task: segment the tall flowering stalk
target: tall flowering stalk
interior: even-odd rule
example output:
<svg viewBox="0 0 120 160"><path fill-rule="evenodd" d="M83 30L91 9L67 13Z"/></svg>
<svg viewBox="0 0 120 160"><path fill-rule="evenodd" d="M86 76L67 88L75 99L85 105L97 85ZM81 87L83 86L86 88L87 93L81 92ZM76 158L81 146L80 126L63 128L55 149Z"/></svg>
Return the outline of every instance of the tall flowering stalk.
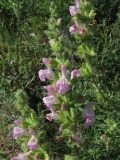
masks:
<svg viewBox="0 0 120 160"><path fill-rule="evenodd" d="M92 127L94 123L95 119L95 113L92 108L94 105L94 103L90 102L90 97L84 97L82 103L80 98L83 93L84 96L84 91L82 94L83 87L85 87L83 84L84 78L88 78L92 77L93 71L90 61L91 61L91 58L95 56L95 53L93 45L93 34L92 29L94 23L94 19L95 13L93 9L93 5L89 2L85 0L76 0L74 5L69 7L69 10L73 20L73 24L69 30L72 35L74 34L79 42L80 46L78 48L78 55L83 59L84 63L78 68L74 68L74 65L71 64L69 57L69 46L65 42L67 41L65 35L64 37L60 28L61 24L59 23L60 19L57 15L56 7L52 4L50 9L51 13L51 17L49 21L49 30L46 32L48 36L50 46L51 46L53 58L47 58L49 59L43 58L49 63L51 68L54 72L54 79L48 83L51 83L46 87L48 92L48 97L43 97L43 101L45 106L52 112L46 115L47 120L51 122L53 120L59 123L60 129L60 137L65 138L68 145L73 147L79 143L83 143L82 134L83 130L86 128ZM42 68L39 72L42 72Z"/></svg>
<svg viewBox="0 0 120 160"><path fill-rule="evenodd" d="M44 119L49 123L50 126L53 121L59 127L56 133L56 137L62 139L62 141L65 141L66 145L71 148L81 149L81 145L84 144L84 136L83 132L85 132L87 128L93 127L95 120L95 112L92 107L96 104L92 101L97 101L96 96L91 93L89 93L89 89L94 87L97 91L99 97L104 95L100 91L95 78L96 74L95 68L93 67L95 62L94 58L96 54L95 52L93 35L94 17L95 15L94 8L91 1L85 0L75 0L74 5L70 6L68 9L72 18L72 24L69 30L71 36L75 36L77 41L79 45L77 54L81 60L81 63L75 67L73 63L71 63L70 57L72 53L69 44L69 39L63 33L61 29L62 22L61 18L57 14L57 10L53 2L50 7L51 15L48 26L48 31L46 31L51 49L52 53L51 57L44 57L42 60L45 68L41 68L38 74L40 81L46 82L47 86L42 86L46 91L47 95L42 98L44 107L46 108L46 115L44 115ZM50 149L46 149L51 145L46 141L44 142L39 139L41 139L40 135L45 135L40 132L37 116L34 111L29 109L29 107L27 104L26 95L20 91L17 94L17 105L19 109L23 115L27 119L19 121L16 121L16 125L13 131L13 137L22 143L25 142L25 150L26 152L15 157L12 159L20 159L21 157L38 159L42 159L49 160L46 150L50 153ZM70 156L65 156L65 160L69 157L70 160ZM72 157L71 159L76 159L76 157ZM45 137L43 136L43 137L45 141Z"/></svg>

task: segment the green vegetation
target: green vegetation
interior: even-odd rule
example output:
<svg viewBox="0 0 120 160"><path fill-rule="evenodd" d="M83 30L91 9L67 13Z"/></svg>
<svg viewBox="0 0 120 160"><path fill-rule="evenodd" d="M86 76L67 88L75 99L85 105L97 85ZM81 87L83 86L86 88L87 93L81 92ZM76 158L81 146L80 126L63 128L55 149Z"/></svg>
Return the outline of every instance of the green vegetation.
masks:
<svg viewBox="0 0 120 160"><path fill-rule="evenodd" d="M65 160L73 160L69 155L72 151L73 156L77 156L78 160L120 160L120 115L119 111L120 101L120 32L120 4L119 0L94 0L94 4L96 11L96 17L94 32L94 42L97 55L95 58L96 66L99 72L97 76L99 84L104 92L106 98L103 102L101 99L95 109L96 113L96 119L94 127L85 131L85 145L81 145L81 151L68 149L65 143L57 141L52 143L53 134L56 126L52 122L51 126L45 121L44 116L45 109L43 105L42 98L45 94L43 88L46 83L42 82L38 79L38 70L43 67L41 62L43 57L49 57L52 52L50 47L48 38L45 31L48 30L48 21L50 17L50 6L51 0L0 0L0 69L1 73L0 84L0 152L0 158L7 160L7 156L11 157L19 152L20 148L13 140L11 131L12 131L13 124L15 119L19 118L20 114L14 103L15 92L19 89L23 89L27 92L29 106L35 111L43 125L40 127L46 129L49 134L48 135L51 139L51 157L56 157L58 153L66 155ZM75 52L78 45L76 41L69 33L69 29L71 22L71 18L69 14L69 6L73 4L72 0L65 1L63 0L55 1L58 17L62 18L62 22L61 28L66 37L70 39L69 43ZM76 55L76 53L72 53L70 58L74 58L76 63L75 66L81 61Z"/></svg>

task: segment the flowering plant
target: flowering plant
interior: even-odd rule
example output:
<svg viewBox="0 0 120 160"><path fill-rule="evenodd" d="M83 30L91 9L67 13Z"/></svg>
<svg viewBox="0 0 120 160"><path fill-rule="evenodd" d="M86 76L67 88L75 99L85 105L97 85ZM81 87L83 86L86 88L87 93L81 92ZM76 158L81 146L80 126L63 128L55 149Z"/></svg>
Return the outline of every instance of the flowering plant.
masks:
<svg viewBox="0 0 120 160"><path fill-rule="evenodd" d="M69 28L70 36L74 36L79 44L77 54L72 56L78 56L82 62L76 66L71 62L70 57L72 51L66 43L69 39L62 33L61 26L62 21L57 15L57 11L55 6L52 2L50 9L51 15L48 26L49 26L49 30L46 33L48 37L53 54L48 58L45 57L41 60L47 69L40 69L38 74L40 81L45 82L47 85L42 87L47 91L47 96L43 97L43 103L46 108L48 112L44 117L46 118L48 125L52 125L53 122L57 127L57 131L55 137L66 144L67 147L73 149L73 148L80 149L85 142L83 133L87 128L91 128L94 124L95 120L95 102L101 99L104 94L100 91L95 78L95 73L97 73L94 67L93 68L95 62L94 59L95 53L93 37L94 16L95 16L94 8L91 1L83 0L76 0L74 5L69 7L69 11L72 18L73 25ZM34 158L35 160L42 159L49 160L50 150L47 148L51 145L45 141L46 134L44 129L40 131L39 129L40 125L36 113L28 107L26 94L21 90L16 93L16 105L24 117L20 120L16 120L16 125L13 131L13 136L21 145L22 143L22 148L25 152L10 160L23 160L30 159ZM64 159L76 159L76 156L72 155L65 155ZM91 87L93 94L88 91Z"/></svg>

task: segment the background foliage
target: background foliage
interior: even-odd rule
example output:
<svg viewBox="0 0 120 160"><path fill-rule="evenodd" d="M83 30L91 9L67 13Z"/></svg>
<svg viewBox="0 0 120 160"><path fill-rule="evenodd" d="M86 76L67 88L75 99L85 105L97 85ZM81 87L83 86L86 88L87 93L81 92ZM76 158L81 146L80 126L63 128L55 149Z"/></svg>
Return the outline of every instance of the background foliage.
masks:
<svg viewBox="0 0 120 160"><path fill-rule="evenodd" d="M37 75L39 70L42 66L41 61L42 57L48 57L51 53L51 52L45 32L48 28L48 20L50 16L49 8L51 1L49 0L19 0L1 0L0 3L0 69L1 73L0 84L0 96L1 100L0 105L0 150L11 154L19 149L19 147L13 142L11 134L11 128L13 121L17 118L18 112L14 105L14 93L17 89L21 88L25 89L28 94L29 102L29 106L33 108L38 113L44 112L44 108L42 104L41 99L43 93L43 89ZM79 153L78 157L83 160L94 159L119 160L120 150L120 128L119 130L120 121L119 117L120 93L119 91L120 87L120 55L119 53L120 49L119 45L120 41L120 14L119 9L120 4L119 0L95 0L96 16L96 27L94 33L95 44L97 52L96 62L96 66L99 70L100 74L98 78L100 84L103 88L107 97L106 102L98 105L96 109L96 122L94 128L93 128L85 133L88 144L83 146L82 152L75 151L74 154ZM55 1L57 7L58 15L62 20L62 27L66 35L69 36L68 30L71 22L71 18L68 9L73 2L72 0L68 0L67 2L61 0L59 1ZM66 149L65 143L60 148L57 144L51 144L56 148L51 151L54 157L57 152L69 154L71 151ZM73 49L77 47L74 38L70 37L70 41L73 45ZM47 127L46 121L43 120L43 128ZM49 131L52 127L48 126L47 130ZM77 59L77 60L79 64L79 59Z"/></svg>

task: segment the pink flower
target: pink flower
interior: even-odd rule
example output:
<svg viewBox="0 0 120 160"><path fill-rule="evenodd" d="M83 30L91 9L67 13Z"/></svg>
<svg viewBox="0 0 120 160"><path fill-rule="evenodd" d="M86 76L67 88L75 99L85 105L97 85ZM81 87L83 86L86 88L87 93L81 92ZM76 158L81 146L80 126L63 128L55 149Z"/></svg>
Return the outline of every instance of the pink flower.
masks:
<svg viewBox="0 0 120 160"><path fill-rule="evenodd" d="M16 126L18 126L22 123L21 122L18 118L17 120L14 121L16 122L14 122Z"/></svg>
<svg viewBox="0 0 120 160"><path fill-rule="evenodd" d="M58 92L59 93L63 95L68 92L70 88L69 89L68 79L67 81L66 77L61 77L61 79L59 79L56 83L56 85L55 85Z"/></svg>
<svg viewBox="0 0 120 160"><path fill-rule="evenodd" d="M78 28L76 24L74 24L70 27L69 31L72 33L70 34L76 34L78 32Z"/></svg>
<svg viewBox="0 0 120 160"><path fill-rule="evenodd" d="M39 73L39 77L41 81L45 81L45 79L52 80L56 79L55 78L55 75L53 71L51 71L53 70L49 68L45 70L40 70Z"/></svg>
<svg viewBox="0 0 120 160"><path fill-rule="evenodd" d="M39 77L41 81L45 81L46 75L46 70L40 70L39 73Z"/></svg>
<svg viewBox="0 0 120 160"><path fill-rule="evenodd" d="M50 112L52 113L46 114L46 119L50 121L51 122L57 118L57 114L54 112Z"/></svg>
<svg viewBox="0 0 120 160"><path fill-rule="evenodd" d="M69 91L70 88L69 87L68 80L66 78L66 67L63 65L61 65L61 74L62 74L61 78L57 81L55 85L56 89L58 92L59 93L63 95L64 94Z"/></svg>
<svg viewBox="0 0 120 160"><path fill-rule="evenodd" d="M36 137L37 136L32 135L28 143L28 148L29 146L30 150L36 150L38 147L38 141Z"/></svg>
<svg viewBox="0 0 120 160"><path fill-rule="evenodd" d="M55 95L55 87L50 85L46 86L43 88L47 89L48 95L50 96L51 95Z"/></svg>
<svg viewBox="0 0 120 160"><path fill-rule="evenodd" d="M51 110L53 110L53 105L57 103L57 98L55 96L51 95L51 96L44 97L43 100L44 104Z"/></svg>
<svg viewBox="0 0 120 160"><path fill-rule="evenodd" d="M24 129L19 127L15 127L13 131L13 135L14 139L18 139L16 138L23 136L25 134L25 130Z"/></svg>
<svg viewBox="0 0 120 160"><path fill-rule="evenodd" d="M80 71L76 69L74 69L71 73L71 79L75 78L76 77L80 77Z"/></svg>
<svg viewBox="0 0 120 160"><path fill-rule="evenodd" d="M78 12L78 10L76 6L70 6L69 9L71 16L75 16Z"/></svg>
<svg viewBox="0 0 120 160"><path fill-rule="evenodd" d="M49 67L50 63L50 60L47 58L43 58L42 61L46 67Z"/></svg>
<svg viewBox="0 0 120 160"><path fill-rule="evenodd" d="M75 0L75 6L70 6L69 9L71 16L75 16L76 14L80 13L80 0Z"/></svg>
<svg viewBox="0 0 120 160"><path fill-rule="evenodd" d="M69 32L70 30L71 34L77 34L82 36L86 35L87 31L86 26L84 24L79 26L76 25L78 24L74 24L70 27Z"/></svg>
<svg viewBox="0 0 120 160"><path fill-rule="evenodd" d="M95 120L95 113L92 109L91 107L95 104L93 102L89 102L91 103L88 103L85 107L83 115L86 120L85 122L85 126L88 127L92 126Z"/></svg>
<svg viewBox="0 0 120 160"><path fill-rule="evenodd" d="M31 153L31 151L27 152L23 154L20 154L16 157L11 158L11 160L30 160L28 159Z"/></svg>

